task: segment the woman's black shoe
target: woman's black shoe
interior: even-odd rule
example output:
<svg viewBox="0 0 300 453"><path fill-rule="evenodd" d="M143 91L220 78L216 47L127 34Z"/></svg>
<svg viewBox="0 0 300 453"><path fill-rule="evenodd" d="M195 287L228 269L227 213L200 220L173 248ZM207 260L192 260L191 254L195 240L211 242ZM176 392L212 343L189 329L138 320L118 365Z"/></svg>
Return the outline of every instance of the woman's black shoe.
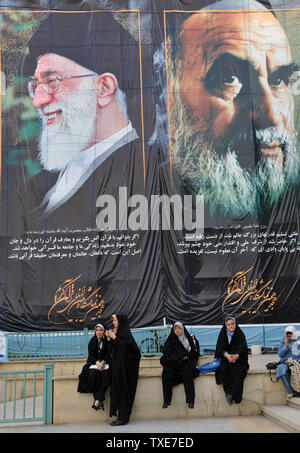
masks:
<svg viewBox="0 0 300 453"><path fill-rule="evenodd" d="M98 411L101 403L97 406L96 404L95 406L95 401L92 406L93 409L97 411Z"/></svg>
<svg viewBox="0 0 300 453"><path fill-rule="evenodd" d="M188 403L188 408L190 409L194 409L194 403Z"/></svg>
<svg viewBox="0 0 300 453"><path fill-rule="evenodd" d="M226 399L229 405L231 406L233 402L232 397L233 396L229 394L225 394Z"/></svg>
<svg viewBox="0 0 300 453"><path fill-rule="evenodd" d="M171 403L164 402L162 406L163 409L167 408L170 404Z"/></svg>
<svg viewBox="0 0 300 453"><path fill-rule="evenodd" d="M128 424L128 421L117 420L113 422L110 422L110 425L113 426L119 426Z"/></svg>

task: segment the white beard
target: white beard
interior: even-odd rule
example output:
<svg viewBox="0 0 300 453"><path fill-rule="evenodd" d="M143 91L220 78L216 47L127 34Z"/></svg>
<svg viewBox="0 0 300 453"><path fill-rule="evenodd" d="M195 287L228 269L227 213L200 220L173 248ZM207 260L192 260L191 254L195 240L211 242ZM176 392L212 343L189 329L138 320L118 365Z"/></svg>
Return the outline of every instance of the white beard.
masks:
<svg viewBox="0 0 300 453"><path fill-rule="evenodd" d="M52 103L43 108L43 112L39 111L43 127L39 143L39 159L43 167L48 171L59 171L63 169L75 155L86 148L88 144L92 141L97 111L97 106L95 94L93 87L93 80L89 79L82 82L78 91L70 93L63 102ZM61 110L61 116L56 120L54 124L46 125L47 119L43 114L55 111Z"/></svg>
<svg viewBox="0 0 300 453"><path fill-rule="evenodd" d="M217 152L201 133L194 131L193 120L189 114L182 105L182 102L175 102L176 107L171 113L171 122L174 133L172 140L172 149L176 167L187 184L191 186L196 193L204 196L204 201L208 206L212 215L218 212L233 218L239 218L249 214L256 215L270 208L284 193L293 184L299 182L299 155L296 149L296 134L288 139L288 134L277 128L270 128L256 133L256 140L263 142L263 138L268 137L268 142L276 141L280 137L285 136L285 161L283 167L277 159L262 156L254 169L245 168L240 165L238 154L229 144L224 153Z"/></svg>

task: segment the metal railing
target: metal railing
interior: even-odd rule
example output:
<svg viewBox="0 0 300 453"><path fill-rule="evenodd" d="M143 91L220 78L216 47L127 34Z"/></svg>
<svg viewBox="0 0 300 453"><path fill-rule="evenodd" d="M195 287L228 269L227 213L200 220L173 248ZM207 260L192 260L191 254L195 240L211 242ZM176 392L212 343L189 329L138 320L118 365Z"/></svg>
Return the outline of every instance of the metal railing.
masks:
<svg viewBox="0 0 300 453"><path fill-rule="evenodd" d="M165 327L152 328L142 332L142 336L140 333L140 338L136 338L138 344L141 352L142 356L146 356L161 355L162 353L164 344L171 330L171 326L163 326ZM137 331L134 335L138 337L139 333L138 335Z"/></svg>
<svg viewBox="0 0 300 453"><path fill-rule="evenodd" d="M87 348L89 340L93 333L86 329L80 331L70 332L61 331L55 332L28 332L24 333L12 332L8 332L7 337L8 360L28 360L43 359L66 358L85 358L87 355Z"/></svg>
<svg viewBox="0 0 300 453"><path fill-rule="evenodd" d="M44 369L17 371L10 371L0 372L0 423L31 422L41 421L45 424L52 424L52 398L53 394L52 389L53 372L54 364L45 364Z"/></svg>
<svg viewBox="0 0 300 453"><path fill-rule="evenodd" d="M17 361L41 359L74 358L86 358L88 354L88 344L91 338L94 334L94 330L89 330L86 328L80 331L31 332L8 332L7 337L8 361ZM157 326L159 327L148 328L130 329L133 335L143 356L157 355L161 354L163 344L170 332L171 326Z"/></svg>

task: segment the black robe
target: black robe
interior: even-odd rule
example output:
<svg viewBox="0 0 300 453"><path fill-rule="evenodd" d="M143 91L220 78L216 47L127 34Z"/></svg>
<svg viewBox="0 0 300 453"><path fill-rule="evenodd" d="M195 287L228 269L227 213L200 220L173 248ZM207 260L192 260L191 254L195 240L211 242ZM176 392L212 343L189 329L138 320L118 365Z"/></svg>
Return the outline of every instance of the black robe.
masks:
<svg viewBox="0 0 300 453"><path fill-rule="evenodd" d="M184 326L184 332L189 342L190 349L189 353L182 344L176 335L173 328L165 343L163 350L163 354L160 360L161 365L163 366L162 379L163 383L164 401L170 403L172 395L171 388L183 382L185 388L187 403L194 403L195 393L193 379L198 376L196 365L196 357L197 355L194 343L192 338ZM183 360L183 359L186 355L189 359Z"/></svg>
<svg viewBox="0 0 300 453"><path fill-rule="evenodd" d="M244 380L247 374L247 370L249 369L248 358L248 348L245 336L240 328L236 323L236 327L230 343L228 341L225 322L219 334L216 347L215 358L220 358L221 362L220 367L215 371L216 382L218 385L223 384L223 386L225 393L232 396L232 400L236 403L240 403L242 401L243 387ZM239 354L239 357L235 363L230 363L224 356L225 352L232 354Z"/></svg>
<svg viewBox="0 0 300 453"><path fill-rule="evenodd" d="M90 369L90 365L95 365L97 361L105 361L109 366L111 361L111 341L107 340L106 336L103 337L103 341L101 350L98 346L98 339L95 334L91 339L88 346L88 356L86 364L83 366L82 371L79 376L78 388L77 391L81 393L93 393L95 398L98 399L97 395L99 395L99 400L103 402L105 391L109 387L110 379L110 368L106 370L100 371L94 369Z"/></svg>
<svg viewBox="0 0 300 453"><path fill-rule="evenodd" d="M196 352L196 364L197 364L199 356L200 356L200 347L199 342L196 337L193 341L194 341L195 348Z"/></svg>
<svg viewBox="0 0 300 453"><path fill-rule="evenodd" d="M43 258L26 260L21 261L21 294L19 298L20 311L18 329L34 330L33 324L40 330L51 330L60 329L73 330L81 326L88 327L98 322L109 323L113 313L120 311L125 303L132 314L141 308L144 300L151 297L152 303L152 311L143 309L143 319L145 323L154 323L154 317L159 318L161 302L159 297L161 275L156 271L159 260L160 231L120 229L117 221L117 229L112 231L97 231L96 219L102 208L95 206L98 196L109 195L116 201L118 216L119 187L127 187L128 198L136 194L145 194L156 191L155 166L155 159L151 150L146 157L146 169L147 185L144 187L143 152L140 140L136 139L113 152L92 174L72 197L56 210L44 218L43 210L32 208L40 205L41 201L36 199L39 193L42 199L46 191L54 184L49 175L44 174L39 180L31 181L32 187L28 191L28 196L24 197L24 208L27 231L54 231L48 235L55 241L56 253L45 253ZM89 305L83 303L71 304L71 300L64 297L74 280L74 300L80 289L85 290L84 299L93 294ZM145 276L147 276L146 297L145 293ZM135 208L127 208L129 213ZM43 241L47 238L42 233ZM70 308L65 310L67 303ZM149 268L149 262L154 263Z"/></svg>
<svg viewBox="0 0 300 453"><path fill-rule="evenodd" d="M138 347L131 333L127 317L122 314L116 314L119 324L118 329L116 334L116 338L113 342L111 367L110 412L110 416L118 415L118 419L124 421L128 421L130 417L135 396L138 379L139 366L141 355Z"/></svg>

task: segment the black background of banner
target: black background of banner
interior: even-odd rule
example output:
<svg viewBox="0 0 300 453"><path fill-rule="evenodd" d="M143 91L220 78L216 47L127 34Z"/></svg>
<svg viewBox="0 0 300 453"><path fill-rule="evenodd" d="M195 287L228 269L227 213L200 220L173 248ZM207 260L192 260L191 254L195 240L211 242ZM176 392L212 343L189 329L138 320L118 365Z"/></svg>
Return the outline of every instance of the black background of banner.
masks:
<svg viewBox="0 0 300 453"><path fill-rule="evenodd" d="M236 316L244 324L300 322L299 291L299 211L298 186L292 187L265 217L230 219L205 214L205 234L211 244L205 252L198 255L191 252L200 249L200 242L189 242L189 252L179 253L179 244L184 244L184 231L170 230L140 231L135 240L135 248L142 251L134 256L127 253L94 257L81 256L49 259L49 255L39 258L20 258L20 249L13 259L14 249L29 240L39 240L44 247L47 241L61 240L66 244L82 244L87 236L86 243L106 243L106 233L95 232L95 204L92 209L92 222L75 208L76 202L51 218L32 216L29 212L38 205L49 188L55 183L57 175L41 171L28 179L28 154L21 154L25 148L34 161L36 157L38 134L21 141L17 135L23 125L18 103L12 107L6 105L7 97L2 96L2 131L0 249L0 329L8 331L70 330L92 327L100 319L109 326L112 313L123 311L128 314L131 328L162 324L165 317L168 323L180 320L187 324L213 325L222 323L226 313ZM136 67L131 68L132 86L126 93L130 103L130 118L139 135L137 141L108 159L95 176L96 188L88 188L88 195L78 200L78 206L90 202L91 195L95 199L101 194L112 194L117 200L119 186L129 187L128 195L140 193L150 198L154 194L183 194L185 189L181 176L171 172L169 157L161 143L151 139L155 127L157 106L162 89L153 74L153 54L164 40L164 10L194 10L196 2L159 2L152 0L150 10L141 11L141 18L151 15L150 28L152 40L145 39L146 27L141 29L141 42L136 41L137 49ZM1 69L6 75L8 88L15 84L15 78L9 79L12 50L7 45L1 55ZM93 293L99 305L87 315L86 298ZM246 278L234 292L232 280L238 273L247 271ZM235 253L226 252L226 237L240 242ZM251 236L256 249L241 252L243 242ZM131 240L134 234L128 229L112 232L115 237L128 234ZM277 251L272 251L272 239L277 236ZM120 2L120 9L131 9L126 2ZM37 5L26 3L26 8L39 9ZM16 98L24 96L23 91L15 90ZM73 2L70 10L81 10ZM274 304L270 306L270 297L274 292ZM70 294L72 279L77 279ZM52 309L60 296L62 301ZM268 290L263 291L264 285L269 283ZM12 166L12 156L17 156ZM297 22L298 9L294 13ZM235 302L243 297L243 303Z"/></svg>

